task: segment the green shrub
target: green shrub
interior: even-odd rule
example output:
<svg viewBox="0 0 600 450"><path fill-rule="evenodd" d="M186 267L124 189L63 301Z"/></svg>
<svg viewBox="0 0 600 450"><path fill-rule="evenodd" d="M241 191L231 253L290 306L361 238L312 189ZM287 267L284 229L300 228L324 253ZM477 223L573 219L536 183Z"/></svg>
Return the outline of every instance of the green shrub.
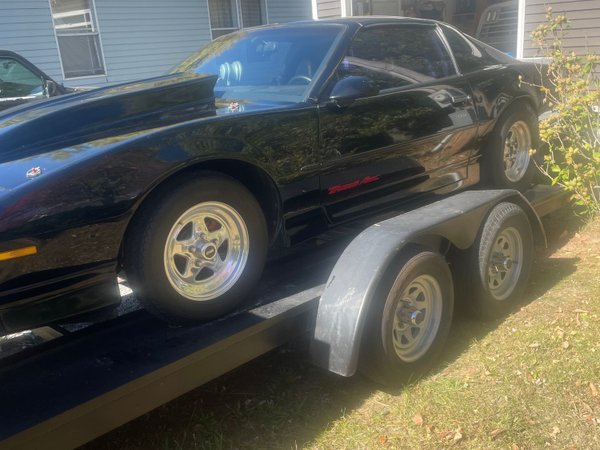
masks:
<svg viewBox="0 0 600 450"><path fill-rule="evenodd" d="M540 170L551 179L552 183L563 187L572 193L577 213L591 217L600 215L600 110L600 56L591 53L580 55L566 49L564 42L570 22L564 15L554 15L551 8L547 8L546 23L540 25L531 34L532 41L539 50L539 55L543 57L544 65L540 67L543 82L540 87L545 97L544 101L551 111L548 117L540 122L540 139L547 147Z"/></svg>

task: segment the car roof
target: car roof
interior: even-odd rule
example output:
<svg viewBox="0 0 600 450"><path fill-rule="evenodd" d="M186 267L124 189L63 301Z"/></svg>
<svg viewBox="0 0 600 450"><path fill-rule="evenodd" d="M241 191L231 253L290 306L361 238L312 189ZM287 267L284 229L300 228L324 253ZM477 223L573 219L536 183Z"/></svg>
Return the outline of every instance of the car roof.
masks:
<svg viewBox="0 0 600 450"><path fill-rule="evenodd" d="M353 24L359 26L365 26L377 24L429 24L434 25L440 22L430 19L425 19L408 17L390 16L353 16L351 17L344 17L329 19L309 20L292 22L288 23L291 25L296 24L312 24L316 23L321 24Z"/></svg>

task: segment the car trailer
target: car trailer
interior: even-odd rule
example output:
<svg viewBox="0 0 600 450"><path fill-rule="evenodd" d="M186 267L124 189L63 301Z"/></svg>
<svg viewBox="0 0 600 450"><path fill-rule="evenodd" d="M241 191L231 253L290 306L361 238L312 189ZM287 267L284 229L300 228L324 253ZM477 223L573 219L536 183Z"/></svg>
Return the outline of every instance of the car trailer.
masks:
<svg viewBox="0 0 600 450"><path fill-rule="evenodd" d="M77 447L285 343L305 336L311 337L311 358L318 366L347 377L359 370L379 382L392 382L400 371L413 369L439 353L451 321L454 296L459 304L465 290L479 295L471 305L485 316L504 312L493 308L524 287L533 256L533 243L546 244L540 218L566 204L567 195L549 186L536 186L524 194L506 190L467 190L364 228L340 253L341 241L313 251L308 255L268 266L254 306L207 323L188 327L173 327L140 310L71 332L58 328L47 333L59 336L0 359L0 449L61 449ZM363 368L360 349L369 346L369 363Z"/></svg>

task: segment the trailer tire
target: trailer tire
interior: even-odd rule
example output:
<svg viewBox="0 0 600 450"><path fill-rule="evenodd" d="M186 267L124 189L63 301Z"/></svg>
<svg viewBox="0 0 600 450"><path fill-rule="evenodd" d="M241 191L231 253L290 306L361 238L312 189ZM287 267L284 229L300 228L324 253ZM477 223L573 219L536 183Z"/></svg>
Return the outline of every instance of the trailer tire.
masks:
<svg viewBox="0 0 600 450"><path fill-rule="evenodd" d="M527 285L534 259L534 246L532 229L526 213L516 204L503 202L493 208L482 227L475 242L459 265L462 269L461 283L456 284L465 291L455 293L456 298L461 300L465 309L479 318L488 320L501 317L508 313L521 298Z"/></svg>
<svg viewBox="0 0 600 450"><path fill-rule="evenodd" d="M406 377L423 371L430 367L442 350L449 332L453 313L454 295L452 277L446 261L440 254L429 251L419 246L411 246L403 249L400 256L382 279L371 309L367 315L358 369L366 376L379 384L394 386L402 382Z"/></svg>

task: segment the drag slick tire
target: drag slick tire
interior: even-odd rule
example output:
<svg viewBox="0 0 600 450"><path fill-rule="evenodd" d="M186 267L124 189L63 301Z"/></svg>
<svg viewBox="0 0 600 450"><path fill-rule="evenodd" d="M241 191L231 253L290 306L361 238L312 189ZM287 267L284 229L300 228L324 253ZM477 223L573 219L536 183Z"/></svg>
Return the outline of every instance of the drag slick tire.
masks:
<svg viewBox="0 0 600 450"><path fill-rule="evenodd" d="M402 250L399 258L381 282L365 326L365 333L362 343L359 369L362 373L377 383L394 386L416 373L426 370L436 361L445 343L451 325L454 301L452 276L446 261L440 254L429 251L419 246L410 246Z"/></svg>
<svg viewBox="0 0 600 450"><path fill-rule="evenodd" d="M521 207L513 203L503 202L494 207L483 225L474 244L463 256L458 268L461 272L459 278L463 281L457 285L456 297L461 299L461 306L470 313L482 319L493 319L501 317L511 311L515 304L519 302L527 285L531 271L535 251L531 226L528 217Z"/></svg>
<svg viewBox="0 0 600 450"><path fill-rule="evenodd" d="M137 215L125 245L124 266L129 281L144 307L153 313L172 322L194 321L214 318L232 310L245 299L260 277L265 261L268 239L264 215L254 196L242 185L232 178L211 172L198 172L184 182L166 186Z"/></svg>

